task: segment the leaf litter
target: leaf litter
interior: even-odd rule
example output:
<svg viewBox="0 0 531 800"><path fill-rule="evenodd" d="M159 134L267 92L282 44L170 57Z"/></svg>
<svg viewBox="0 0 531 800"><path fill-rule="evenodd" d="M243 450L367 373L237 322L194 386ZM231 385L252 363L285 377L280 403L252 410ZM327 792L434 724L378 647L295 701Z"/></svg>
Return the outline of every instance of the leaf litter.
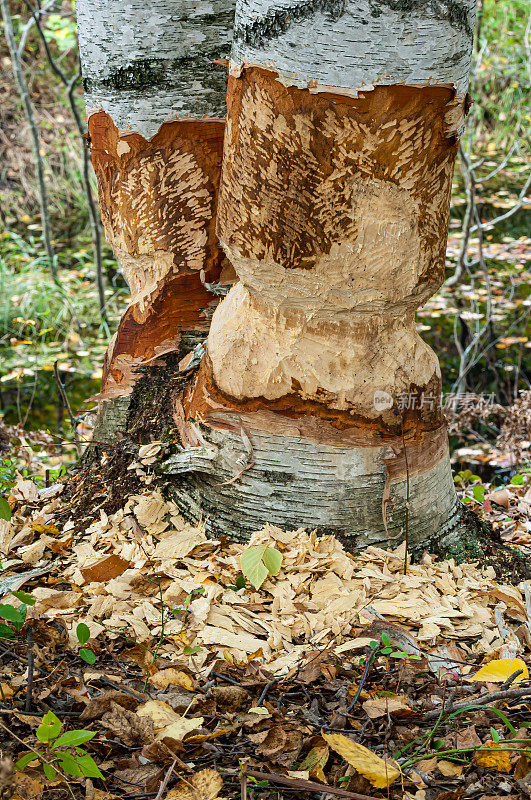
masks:
<svg viewBox="0 0 531 800"><path fill-rule="evenodd" d="M427 553L403 575L404 547L389 551L374 546L350 556L334 537L266 525L245 545L208 539L202 527L184 522L175 503L150 482L110 515L102 509L83 531L65 511L60 488L51 494L26 486L9 497L14 516L0 528L4 591L0 603L13 602L12 587L22 587L37 601L27 608L26 630L31 628L36 672L26 713L28 645L24 636L0 646L1 719L29 744L41 718L50 709L96 731L90 750L106 780L71 778L76 797L154 797L196 800L243 796L250 786L263 797L315 796L319 790L354 797L388 797L421 800L531 796L531 745L530 722L531 582L515 586L498 581L491 565L438 561ZM46 781L32 764L17 779L32 780L44 798L66 797L64 783ZM77 632L80 622L88 626L95 664L82 663ZM15 762L22 752L7 741L2 753ZM142 454L150 463L159 451L151 447Z"/></svg>

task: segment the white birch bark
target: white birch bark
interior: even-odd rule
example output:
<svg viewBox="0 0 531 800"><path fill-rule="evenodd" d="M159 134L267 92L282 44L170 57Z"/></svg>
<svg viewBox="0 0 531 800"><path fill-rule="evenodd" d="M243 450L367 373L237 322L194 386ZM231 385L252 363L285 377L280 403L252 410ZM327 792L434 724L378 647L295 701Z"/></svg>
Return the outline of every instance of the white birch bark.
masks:
<svg viewBox="0 0 531 800"><path fill-rule="evenodd" d="M476 0L237 0L232 58L236 67L253 64L265 66L277 71L285 84L318 89L316 85L349 91L366 90L375 85L390 85L404 83L409 85L452 84L459 94L465 92L468 85L475 14Z"/></svg>
<svg viewBox="0 0 531 800"><path fill-rule="evenodd" d="M225 69L211 65L213 60L223 58L229 55L234 15L234 0L150 0L128 0L77 0L76 5L86 107L88 115L97 110L105 110L119 129L136 131L147 138L156 133L162 123L176 117L180 118L209 116L221 118L225 117Z"/></svg>

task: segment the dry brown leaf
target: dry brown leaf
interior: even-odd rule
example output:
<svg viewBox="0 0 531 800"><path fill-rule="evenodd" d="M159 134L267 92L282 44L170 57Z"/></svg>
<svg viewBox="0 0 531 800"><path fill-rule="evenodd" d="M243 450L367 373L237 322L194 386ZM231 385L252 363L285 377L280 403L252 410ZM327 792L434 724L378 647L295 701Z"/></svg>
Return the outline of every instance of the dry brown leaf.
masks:
<svg viewBox="0 0 531 800"><path fill-rule="evenodd" d="M140 717L134 712L124 708L113 702L111 704L111 711L105 713L101 719L101 724L127 746L132 747L140 746L153 741L155 737L154 725L152 719L148 717Z"/></svg>
<svg viewBox="0 0 531 800"><path fill-rule="evenodd" d="M13 800L37 800L43 796L44 785L41 781L33 779L27 775L17 772L12 779L12 784L15 790L12 796Z"/></svg>
<svg viewBox="0 0 531 800"><path fill-rule="evenodd" d="M318 778L321 780L324 775L324 768L329 758L329 746L318 746L311 749L298 767L299 770L307 770L310 776Z"/></svg>
<svg viewBox="0 0 531 800"><path fill-rule="evenodd" d="M375 719L384 716L388 713L398 716L410 716L415 713L408 703L406 696L384 698L370 699L361 704L364 710L371 719Z"/></svg>
<svg viewBox="0 0 531 800"><path fill-rule="evenodd" d="M238 710L247 703L249 697L248 693L243 687L229 685L231 686L214 686L211 690L212 695L218 705L225 710Z"/></svg>
<svg viewBox="0 0 531 800"><path fill-rule="evenodd" d="M507 509L510 507L511 496L508 490L505 488L503 489L494 491L488 494L485 498Z"/></svg>
<svg viewBox="0 0 531 800"><path fill-rule="evenodd" d="M81 568L81 573L86 583L97 582L106 582L120 576L131 566L129 562L124 560L115 554L111 554L100 559L94 563L86 567Z"/></svg>
<svg viewBox="0 0 531 800"><path fill-rule="evenodd" d="M185 784L184 780L176 787L170 790L164 800L215 800L218 796L222 788L223 784L222 778L215 770L207 768L198 772L187 779Z"/></svg>
<svg viewBox="0 0 531 800"><path fill-rule="evenodd" d="M385 761L371 751L341 734L329 734L321 733L323 738L333 750L343 757L353 768L370 782L376 788L387 788L401 773L398 764L392 761Z"/></svg>
<svg viewBox="0 0 531 800"><path fill-rule="evenodd" d="M188 526L183 530L178 532L160 541L157 545L154 552L153 557L162 561L164 560L184 558L190 554L195 547L207 541L207 537L202 529Z"/></svg>
<svg viewBox="0 0 531 800"><path fill-rule="evenodd" d="M495 769L500 772L509 773L511 770L510 751L504 748L497 743L490 741L483 744L484 749L476 751L474 758L474 762L479 766Z"/></svg>
<svg viewBox="0 0 531 800"><path fill-rule="evenodd" d="M173 668L168 668L158 671L150 677L149 681L155 688L163 690L167 688L170 685L179 686L189 691L193 691L195 687L195 681L186 672Z"/></svg>

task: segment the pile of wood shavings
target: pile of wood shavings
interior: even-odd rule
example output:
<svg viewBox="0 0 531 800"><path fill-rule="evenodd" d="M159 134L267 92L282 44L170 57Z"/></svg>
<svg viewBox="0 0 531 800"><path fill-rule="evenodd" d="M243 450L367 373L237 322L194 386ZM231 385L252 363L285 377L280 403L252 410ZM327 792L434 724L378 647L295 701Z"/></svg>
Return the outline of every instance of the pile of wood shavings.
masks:
<svg viewBox="0 0 531 800"><path fill-rule="evenodd" d="M308 653L323 649L354 658L362 654L375 621L385 621L402 629L420 653L452 653L452 643L473 662L478 656L509 655L531 650L531 604L528 588L497 584L493 567L481 568L477 563L456 565L452 560L437 562L429 555L403 573L403 546L391 552L373 546L356 556L350 556L333 536L321 536L301 530L286 532L270 525L253 535L248 545L208 540L201 526L193 527L183 521L174 503L166 501L157 489L129 498L123 509L109 517L103 513L81 536L73 537L74 522L69 520L60 530L53 524L58 498L35 510L32 519L17 517L0 532L5 568L17 573L21 567L51 568L31 591L38 603L29 611L34 616L60 620L68 631L72 649L77 649L76 625L82 620L90 626L92 640L125 636L141 644L155 641L161 633L161 612L165 610L164 641L158 653L188 659L192 670L202 669L212 653L236 664L258 657L274 675L287 675L304 661ZM246 546L267 543L283 553L282 569L256 592L249 584L237 591L235 582L240 571L240 557Z"/></svg>

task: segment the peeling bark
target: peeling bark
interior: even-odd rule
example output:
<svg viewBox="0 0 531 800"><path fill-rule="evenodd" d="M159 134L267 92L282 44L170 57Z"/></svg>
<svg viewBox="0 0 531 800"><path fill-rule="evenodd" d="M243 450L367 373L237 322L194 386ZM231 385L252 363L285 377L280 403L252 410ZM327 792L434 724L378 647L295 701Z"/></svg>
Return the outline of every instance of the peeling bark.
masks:
<svg viewBox="0 0 531 800"><path fill-rule="evenodd" d="M206 353L194 386L183 399L182 440L197 450L168 468L179 475L181 507L191 516L207 518L207 528L243 537L267 520L283 526L316 526L335 533L351 548L400 540L403 536L409 483L409 540L413 544L456 527L459 517L440 402L440 372L436 356L415 332L415 311L442 285L452 175L460 131L467 109L466 84L474 3L449 7L444 19L426 3L361 4L316 2L296 4L292 17L287 6L251 0L238 6L218 217L218 237L240 280L214 313ZM398 399L409 394L426 399L415 408L400 409ZM365 49L358 38L363 23L373 47ZM384 80L376 81L382 63L386 64ZM429 54L422 42L431 35Z"/></svg>

